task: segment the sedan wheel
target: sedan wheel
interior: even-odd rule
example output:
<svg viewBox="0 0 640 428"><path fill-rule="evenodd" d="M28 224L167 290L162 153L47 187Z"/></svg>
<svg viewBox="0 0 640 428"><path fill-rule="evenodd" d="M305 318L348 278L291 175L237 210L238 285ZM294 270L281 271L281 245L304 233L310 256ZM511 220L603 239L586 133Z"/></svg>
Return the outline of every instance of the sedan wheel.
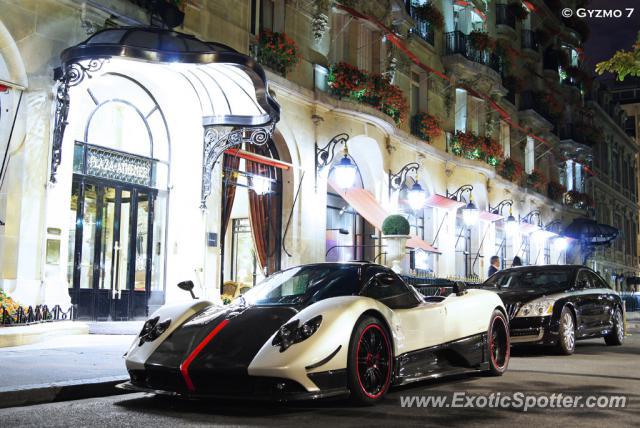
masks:
<svg viewBox="0 0 640 428"><path fill-rule="evenodd" d="M573 314L570 309L565 307L562 311L560 318L558 346L558 349L561 354L568 355L574 354L575 346L575 324Z"/></svg>
<svg viewBox="0 0 640 428"><path fill-rule="evenodd" d="M613 327L612 331L604 337L606 344L610 346L618 346L623 344L624 340L624 323L623 319L622 312L620 308L616 308L612 317L612 321Z"/></svg>
<svg viewBox="0 0 640 428"><path fill-rule="evenodd" d="M391 380L392 362L392 348L386 328L376 318L368 317L359 322L352 336L349 355L348 380L352 400L360 404L372 404L382 398L389 388Z"/></svg>

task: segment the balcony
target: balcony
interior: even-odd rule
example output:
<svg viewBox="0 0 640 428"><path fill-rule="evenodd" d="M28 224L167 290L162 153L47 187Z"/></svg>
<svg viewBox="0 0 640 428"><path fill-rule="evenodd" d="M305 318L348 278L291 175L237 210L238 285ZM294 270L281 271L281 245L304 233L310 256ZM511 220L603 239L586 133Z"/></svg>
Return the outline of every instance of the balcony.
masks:
<svg viewBox="0 0 640 428"><path fill-rule="evenodd" d="M550 112L540 94L532 91L525 91L520 94L519 110L519 114L521 121L525 122L530 126L534 128L541 128L552 129L556 119Z"/></svg>
<svg viewBox="0 0 640 428"><path fill-rule="evenodd" d="M538 51L539 46L536 39L534 32L530 30L522 30L521 39L521 45L522 49L527 49L535 51Z"/></svg>
<svg viewBox="0 0 640 428"><path fill-rule="evenodd" d="M414 19L415 25L411 31L411 33L416 35L434 47L435 37L435 32L433 24L419 17L415 11L415 7L412 5L409 10L409 14Z"/></svg>
<svg viewBox="0 0 640 428"><path fill-rule="evenodd" d="M559 63L557 55L555 51L551 49L547 49L544 53L543 58L543 69L546 70L552 71L556 73L558 72Z"/></svg>
<svg viewBox="0 0 640 428"><path fill-rule="evenodd" d="M508 12L508 5L504 4L496 4L496 25L502 25L510 27L511 29L515 29L516 25L516 19L514 15Z"/></svg>
<svg viewBox="0 0 640 428"><path fill-rule="evenodd" d="M500 74L502 70L502 62L500 56L485 50L478 50L473 48L470 43L469 36L459 31L445 33L445 49L444 56L459 54L471 61L489 67L497 73Z"/></svg>

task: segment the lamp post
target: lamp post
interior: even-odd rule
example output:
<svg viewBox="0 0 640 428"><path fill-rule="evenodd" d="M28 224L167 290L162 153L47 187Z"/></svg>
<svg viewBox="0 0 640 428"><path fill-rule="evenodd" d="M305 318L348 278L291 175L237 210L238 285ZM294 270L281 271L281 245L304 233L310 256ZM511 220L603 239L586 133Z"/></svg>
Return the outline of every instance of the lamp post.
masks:
<svg viewBox="0 0 640 428"><path fill-rule="evenodd" d="M538 228L542 229L543 225L541 218L541 215L540 210L536 209L530 212L524 216L523 217L519 217L519 222L524 222L530 224L534 224L532 219L536 216L538 220L537 224Z"/></svg>
<svg viewBox="0 0 640 428"><path fill-rule="evenodd" d="M332 164L335 156L336 147L340 144L344 145L343 153L343 157L334 167L334 173L337 185L343 189L351 188L354 184L357 172L357 167L348 153L348 148L347 143L349 136L344 132L333 137L325 147L318 147L317 143L314 144L315 150L315 162L316 184L319 173L326 167Z"/></svg>
<svg viewBox="0 0 640 428"><path fill-rule="evenodd" d="M388 186L389 198L390 200L392 191L398 191L405 187L408 174L413 173L414 175L414 182L408 192L407 199L412 210L416 211L425 206L426 198L426 193L418 181L418 172L420 165L415 162L407 164L400 169L400 171L394 174L389 169L389 179Z"/></svg>
<svg viewBox="0 0 640 428"><path fill-rule="evenodd" d="M505 221L505 228L508 234L513 235L517 228L518 222L513 215L513 200L509 199L505 199L499 203L494 207L490 207L489 211L495 214L501 215L505 207L509 206L509 214Z"/></svg>
<svg viewBox="0 0 640 428"><path fill-rule="evenodd" d="M477 207L473 202L473 194L472 196L473 186L468 184L466 185L460 186L457 190L451 193L447 189L446 197L460 202L464 202L463 194L468 191L469 195L469 198L467 203L462 209L463 220L466 226L470 227L476 224L479 218L479 211Z"/></svg>

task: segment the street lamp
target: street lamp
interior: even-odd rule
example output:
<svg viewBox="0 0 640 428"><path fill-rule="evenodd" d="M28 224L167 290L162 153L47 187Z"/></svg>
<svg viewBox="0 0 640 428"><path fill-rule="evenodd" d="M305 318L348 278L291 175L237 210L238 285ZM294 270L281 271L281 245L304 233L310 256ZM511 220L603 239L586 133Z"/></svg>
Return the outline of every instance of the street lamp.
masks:
<svg viewBox="0 0 640 428"><path fill-rule="evenodd" d="M505 228L507 233L511 235L517 230L518 222L514 216L512 211L513 205L513 200L507 199L500 202L497 206L492 208L488 210L494 214L502 215L503 210L507 205L509 208L509 214L505 221Z"/></svg>
<svg viewBox="0 0 640 428"><path fill-rule="evenodd" d="M528 223L529 224L534 225L533 218L536 217L538 218L537 227L542 230L543 224L541 219L541 215L540 210L536 209L537 210L533 210L523 217L519 217L520 222Z"/></svg>
<svg viewBox="0 0 640 428"><path fill-rule="evenodd" d="M407 197L410 206L412 210L416 211L424 207L426 200L426 193L418 181L418 170L420 166L417 162L411 162L402 167L400 171L394 174L389 169L389 184L388 182L389 200L391 197L391 191L398 191L405 187L408 174L413 172L414 176L414 182L408 192Z"/></svg>
<svg viewBox="0 0 640 428"><path fill-rule="evenodd" d="M316 142L314 145L315 149L315 165L316 181L319 174L324 168L332 164L335 154L336 147L340 144L344 145L343 158L333 167L333 171L336 183L340 188L345 189L351 188L354 184L357 173L357 167L350 156L348 152L347 142L350 136L344 132L333 137L326 146L319 148Z"/></svg>
<svg viewBox="0 0 640 428"><path fill-rule="evenodd" d="M463 194L465 192L469 192L469 197L468 202L462 209L463 221L468 228L476 224L479 218L480 213L477 207L473 202L473 194L472 196L473 186L468 184L460 187L455 191L450 194L447 190L446 194L447 198L455 200L459 202L464 201Z"/></svg>

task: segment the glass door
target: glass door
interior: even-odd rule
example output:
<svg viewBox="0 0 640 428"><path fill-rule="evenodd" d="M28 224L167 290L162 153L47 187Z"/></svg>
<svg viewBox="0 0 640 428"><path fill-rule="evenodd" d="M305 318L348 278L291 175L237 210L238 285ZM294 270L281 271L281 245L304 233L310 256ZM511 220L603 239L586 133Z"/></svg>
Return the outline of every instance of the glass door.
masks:
<svg viewBox="0 0 640 428"><path fill-rule="evenodd" d="M153 210L156 193L152 190L93 182L77 178L73 184L70 217L75 220L70 226L69 281L72 285L71 294L73 303L78 305L79 318L101 320L121 320L146 317L151 275Z"/></svg>

